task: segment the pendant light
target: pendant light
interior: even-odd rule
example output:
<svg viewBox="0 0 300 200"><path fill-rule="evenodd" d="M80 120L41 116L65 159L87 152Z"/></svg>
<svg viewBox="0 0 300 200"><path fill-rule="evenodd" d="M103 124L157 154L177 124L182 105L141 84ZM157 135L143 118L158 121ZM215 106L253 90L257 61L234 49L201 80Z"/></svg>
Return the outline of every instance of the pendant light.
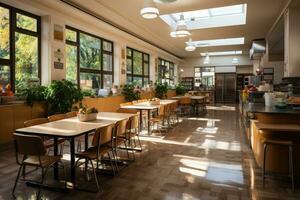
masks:
<svg viewBox="0 0 300 200"><path fill-rule="evenodd" d="M209 64L210 62L210 58L208 53L206 53L206 56L204 60L203 64Z"/></svg>
<svg viewBox="0 0 300 200"><path fill-rule="evenodd" d="M148 19L153 19L157 17L158 17L159 13L159 12L158 8L157 8L152 0L145 0L145 4L143 8L141 9L140 14L143 18Z"/></svg>
<svg viewBox="0 0 300 200"><path fill-rule="evenodd" d="M191 37L187 43L187 46L185 48L186 51L193 51L197 48L196 47L193 43Z"/></svg>
<svg viewBox="0 0 300 200"><path fill-rule="evenodd" d="M171 32L170 35L172 37L186 37L190 35L190 33L187 28L186 23L184 19L184 15L182 14L180 15L180 19L177 23L177 25L176 30Z"/></svg>

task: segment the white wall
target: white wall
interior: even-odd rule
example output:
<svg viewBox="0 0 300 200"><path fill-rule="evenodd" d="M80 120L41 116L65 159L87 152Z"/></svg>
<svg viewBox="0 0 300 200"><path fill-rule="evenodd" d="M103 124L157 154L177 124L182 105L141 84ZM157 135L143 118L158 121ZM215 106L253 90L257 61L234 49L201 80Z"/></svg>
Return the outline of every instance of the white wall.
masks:
<svg viewBox="0 0 300 200"><path fill-rule="evenodd" d="M164 59L174 62L176 70L178 65L181 60L174 56L145 42L99 20L89 15L69 6L58 0L45 1L33 0L0 0L4 3L32 13L42 17L42 83L47 84L52 80L65 78L66 74L65 69L65 57L64 60L64 69L62 70L54 69L53 64L53 51L58 48L65 50L65 42L58 42L53 40L53 25L56 24L63 26L68 25L83 31L88 32L114 42L114 81L116 85L126 83L126 74L121 74L121 67L125 65L126 68L126 59L122 58L121 53L122 49L126 51L126 46L131 47L144 52L150 54L150 80L155 81L155 66L158 56Z"/></svg>
<svg viewBox="0 0 300 200"><path fill-rule="evenodd" d="M199 57L193 58L187 58L182 61L179 66L180 68L184 70L184 71L181 75L181 77L193 77L194 75L194 67L198 66L202 67L209 66L233 66L232 60L235 56L211 56L210 59L210 63L208 64L203 64L205 57L203 57L199 55ZM239 63L235 65L240 67L253 65L252 64L252 62L247 55L238 55L240 56L236 56L239 60Z"/></svg>
<svg viewBox="0 0 300 200"><path fill-rule="evenodd" d="M263 68L273 68L274 70L274 84L279 84L284 76L284 61L268 61L268 57L265 53L261 60L260 65L262 66L260 67L263 71Z"/></svg>

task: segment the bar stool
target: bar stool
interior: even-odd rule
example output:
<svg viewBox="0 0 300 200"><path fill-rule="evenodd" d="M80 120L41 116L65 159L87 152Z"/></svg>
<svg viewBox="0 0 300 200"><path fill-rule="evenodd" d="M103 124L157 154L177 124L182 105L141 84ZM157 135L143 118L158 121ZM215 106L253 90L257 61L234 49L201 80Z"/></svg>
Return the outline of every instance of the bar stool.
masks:
<svg viewBox="0 0 300 200"><path fill-rule="evenodd" d="M282 140L268 139L266 139L262 142L264 147L263 158L263 174L262 172L263 180L263 188L265 185L265 172L266 162L267 152L267 148L269 145L286 146L288 147L289 151L289 177L291 178L292 190L293 192L294 190L294 174L293 169L294 171L293 158L293 143L292 141Z"/></svg>

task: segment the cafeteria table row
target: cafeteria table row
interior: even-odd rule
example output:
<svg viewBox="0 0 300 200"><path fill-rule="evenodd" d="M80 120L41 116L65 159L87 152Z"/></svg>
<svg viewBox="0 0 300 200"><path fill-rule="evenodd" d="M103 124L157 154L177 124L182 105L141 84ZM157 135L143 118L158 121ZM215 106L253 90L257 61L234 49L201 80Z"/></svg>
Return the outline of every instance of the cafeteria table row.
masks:
<svg viewBox="0 0 300 200"><path fill-rule="evenodd" d="M109 125L113 125L117 122L121 120L128 119L135 114L122 113L106 112L99 112L96 120L84 122L79 121L77 117L69 118L47 123L34 126L23 128L18 129L14 132L29 135L35 135L43 137L52 137L54 141L54 155L57 156L58 154L58 138L62 138L66 139L70 141L70 180L74 187L76 187L75 183L76 181L75 151L75 138L84 135L85 137L85 149L89 148L88 147L88 135L92 132L99 128L104 127ZM58 168L57 163L54 167L54 179L58 180Z"/></svg>

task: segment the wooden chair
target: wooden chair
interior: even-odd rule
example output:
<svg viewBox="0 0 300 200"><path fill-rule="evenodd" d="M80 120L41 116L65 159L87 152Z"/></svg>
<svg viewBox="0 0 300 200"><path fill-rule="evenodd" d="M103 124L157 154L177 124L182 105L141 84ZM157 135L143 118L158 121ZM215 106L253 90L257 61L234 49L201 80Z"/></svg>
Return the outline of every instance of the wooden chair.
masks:
<svg viewBox="0 0 300 200"><path fill-rule="evenodd" d="M55 114L50 116L49 115L48 120L51 122L56 121L68 118L66 114Z"/></svg>
<svg viewBox="0 0 300 200"><path fill-rule="evenodd" d="M164 118L165 114L165 106L163 105L161 105L158 110L158 111L157 115L150 119L150 125L151 127L152 125L152 129L150 126L151 131L150 130L151 134L153 129L154 129L154 125L156 124L157 125L157 129L161 135L161 130L159 126L160 123L163 123Z"/></svg>
<svg viewBox="0 0 300 200"><path fill-rule="evenodd" d="M28 127L37 125L47 123L50 121L46 118L37 118L35 119L29 120L24 122L24 127ZM49 153L49 149L54 146L54 142L52 138L48 137L42 137L44 144L45 148L48 149L48 153ZM65 140L66 139L58 139L58 144L61 145L61 151L60 149L61 153L60 151L61 155L63 151L63 144Z"/></svg>
<svg viewBox="0 0 300 200"><path fill-rule="evenodd" d="M97 188L97 191L100 191L99 181L98 180L95 168L96 168L98 169L101 162L102 157L106 155L108 155L110 162L111 167L115 175L115 168L113 165L112 158L110 154L111 151L113 154L113 147L112 149L113 143L113 125L109 125L104 127L103 127L96 130L92 141L92 146L90 147L86 150L82 152L75 154L78 159L76 162L76 166L78 166L79 161L83 159L88 161L91 164L96 184ZM96 161L97 164L96 167L94 166L93 161Z"/></svg>
<svg viewBox="0 0 300 200"><path fill-rule="evenodd" d="M129 153L128 147L126 142L127 134L126 130L127 124L128 119L124 119L124 120L119 121L115 124L114 131L114 135L113 133L114 139L112 149L113 147L114 151L116 164L117 165L118 156L117 151L118 149L122 149L122 145L124 144L125 148L128 158L128 160L131 160Z"/></svg>
<svg viewBox="0 0 300 200"><path fill-rule="evenodd" d="M186 114L184 115L189 114L190 114L191 100L191 98L189 97L182 97L182 99L181 97L179 101L180 111L181 115Z"/></svg>
<svg viewBox="0 0 300 200"><path fill-rule="evenodd" d="M15 192L18 181L23 167L28 166L32 166L43 169L42 170L42 176L40 184L41 185L38 192L37 197L37 199L40 199L40 191L43 185L49 169L50 167L54 166L55 163L61 163L63 167L65 177L66 179L66 175L64 163L61 160L62 156L61 155L57 156L54 156L46 155L47 150L44 145L42 138L38 136L31 136L19 134L14 133L15 145L17 155L23 155L23 158L19 168L13 189L12 194L15 199Z"/></svg>
<svg viewBox="0 0 300 200"><path fill-rule="evenodd" d="M77 115L77 111L72 111L67 113L66 114L67 118L70 118L78 116Z"/></svg>

